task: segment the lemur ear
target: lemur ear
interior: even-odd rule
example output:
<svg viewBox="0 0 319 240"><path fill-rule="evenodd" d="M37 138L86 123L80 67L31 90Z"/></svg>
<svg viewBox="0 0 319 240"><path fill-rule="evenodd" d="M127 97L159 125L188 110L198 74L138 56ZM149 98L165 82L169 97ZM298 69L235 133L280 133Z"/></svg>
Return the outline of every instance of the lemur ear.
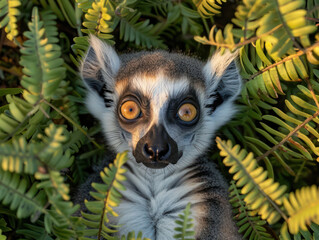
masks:
<svg viewBox="0 0 319 240"><path fill-rule="evenodd" d="M220 52L215 53L207 63L203 69L205 76L206 80L207 92L209 95L218 93L222 97L222 101L229 100L233 100L237 97L241 90L241 86L242 82L235 60L238 55L238 52L232 53L226 50L222 56Z"/></svg>
<svg viewBox="0 0 319 240"><path fill-rule="evenodd" d="M91 35L89 40L90 46L83 61L81 66L80 71L82 78L89 89L95 91L100 95L103 96L102 92L105 87L109 90L112 90L115 82L114 77L118 71L120 67L120 60L117 54L112 47L93 35Z"/></svg>

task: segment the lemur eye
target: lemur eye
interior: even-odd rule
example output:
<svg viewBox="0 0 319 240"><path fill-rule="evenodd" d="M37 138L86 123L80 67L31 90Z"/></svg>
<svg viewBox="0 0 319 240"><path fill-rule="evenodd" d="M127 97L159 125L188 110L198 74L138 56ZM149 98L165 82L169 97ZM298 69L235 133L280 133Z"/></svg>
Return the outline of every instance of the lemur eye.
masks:
<svg viewBox="0 0 319 240"><path fill-rule="evenodd" d="M178 112L178 116L182 121L189 122L193 120L194 120L197 115L197 111L195 106L189 103L185 103L179 108Z"/></svg>
<svg viewBox="0 0 319 240"><path fill-rule="evenodd" d="M128 120L132 120L138 118L140 116L141 110L138 104L134 101L132 101L130 100L123 103L120 110L123 117Z"/></svg>

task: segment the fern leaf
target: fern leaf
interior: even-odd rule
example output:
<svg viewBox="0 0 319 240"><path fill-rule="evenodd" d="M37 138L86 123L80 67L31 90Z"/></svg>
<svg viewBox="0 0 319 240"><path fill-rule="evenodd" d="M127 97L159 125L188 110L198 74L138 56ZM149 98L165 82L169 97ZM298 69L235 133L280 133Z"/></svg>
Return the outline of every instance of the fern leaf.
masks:
<svg viewBox="0 0 319 240"><path fill-rule="evenodd" d="M37 171L39 164L37 157L33 153L32 146L27 144L26 139L22 137L18 139L13 139L12 144L4 144L0 145L0 158L1 168L5 171L20 173L24 172L28 174L33 174Z"/></svg>
<svg viewBox="0 0 319 240"><path fill-rule="evenodd" d="M85 15L85 19L87 19L83 22L83 26L87 28L86 29L82 29L82 32L89 34L93 34L103 39L110 39L114 37L110 34L113 30L109 23L112 18L112 16L108 13L113 9L112 5L110 5L108 1L102 0L100 1L94 1L91 6L87 11Z"/></svg>
<svg viewBox="0 0 319 240"><path fill-rule="evenodd" d="M148 19L144 21L137 21L141 18L141 13L139 12L135 12L131 13L128 13L123 17L120 20L120 39L123 39L124 41L135 42L136 45L138 45L149 48L156 47L160 47L164 48L165 46L162 42L162 40L159 40L158 36L154 35L153 31L154 25L150 24L150 20Z"/></svg>
<svg viewBox="0 0 319 240"><path fill-rule="evenodd" d="M10 209L16 211L17 217L20 218L25 218L30 216L34 217L40 213L47 211L43 208L46 202L46 198L44 192L37 190L36 183L30 184L27 178L22 177L17 174L5 172L0 168L0 200L4 205L8 205Z"/></svg>
<svg viewBox="0 0 319 240"><path fill-rule="evenodd" d="M7 99L9 103L9 112L5 112L0 115L0 138L8 140L9 138L22 132L25 129L28 119L30 126L24 134L29 137L33 135L39 124L43 119L45 113L48 107L41 103L42 99L50 100L56 93L62 80L65 76L65 69L62 65L64 60L60 57L61 53L61 49L56 43L58 40L57 36L58 34L55 24L55 16L49 12L46 13L46 22L40 21L37 8L33 8L33 20L29 24L29 30L24 33L28 40L25 41L21 50L22 55L20 63L23 67L24 76L22 78L21 85L25 88L23 94L24 100L13 96L7 95Z"/></svg>
<svg viewBox="0 0 319 240"><path fill-rule="evenodd" d="M29 239L40 240L38 239L45 240L53 240L45 230L43 221L38 220L38 221L32 224L28 223L24 223L22 227L16 230L17 235L21 235L26 237Z"/></svg>
<svg viewBox="0 0 319 240"><path fill-rule="evenodd" d="M112 209L119 205L121 196L120 190L121 191L125 190L125 187L120 183L126 179L124 175L126 171L123 166L127 160L127 152L122 153L117 155L113 165L112 163L100 173L102 179L104 183L103 184L97 183L93 183L92 186L97 192L90 192L90 194L96 201L84 201L87 208L91 213L86 213L82 212L83 220L84 225L93 228L85 232L85 234L93 235L98 236L98 240L102 236L107 239L114 239L108 234L117 232L116 228L115 230L111 229L107 226L109 221L108 213L115 217L119 215Z"/></svg>
<svg viewBox="0 0 319 240"><path fill-rule="evenodd" d="M140 231L136 237L135 232L131 232L126 235L128 236L123 236L122 235L121 240L152 240L148 238L143 238L142 234L143 236L142 231L141 233Z"/></svg>
<svg viewBox="0 0 319 240"><path fill-rule="evenodd" d="M224 157L223 163L230 167L229 172L234 175L233 178L236 182L236 186L242 188L241 193L245 195L244 201L249 205L252 210L256 210L261 216L261 218L265 220L270 224L277 222L282 217L286 217L279 207L282 203L284 194L286 190L286 186L281 186L271 178L267 178L267 171L264 171L263 168L258 166L257 162L253 157L252 153L247 154L246 150L240 150L239 145L233 146L230 140L226 142L217 137L216 139L217 145L220 150L220 155Z"/></svg>
<svg viewBox="0 0 319 240"><path fill-rule="evenodd" d="M260 216L255 216L254 212L250 210L248 205L244 201L245 196L240 194L239 190L236 186L234 181L231 181L231 186L229 187L230 197L230 202L233 208L233 212L235 216L234 218L238 227L239 231L242 235L244 239L248 239L263 240L269 240L274 239L266 230L263 226L266 224L266 221L260 219Z"/></svg>
<svg viewBox="0 0 319 240"><path fill-rule="evenodd" d="M295 234L302 230L307 230L307 226L312 222L319 224L319 190L317 186L313 185L312 187L304 187L295 191L295 193L291 192L288 198L284 198L283 204L289 215L289 217L287 221L290 233Z"/></svg>
<svg viewBox="0 0 319 240"><path fill-rule="evenodd" d="M13 40L18 34L17 23L17 18L20 14L20 12L18 8L21 4L21 0L0 0L0 17L4 16L4 17L0 22L0 28L6 27L5 28L5 32L7 33L7 37L9 40Z"/></svg>
<svg viewBox="0 0 319 240"><path fill-rule="evenodd" d="M25 89L23 96L29 103L34 104L42 98L49 100L53 96L61 81L65 76L66 69L62 67L63 63L63 59L61 57L61 49L58 45L54 44L55 40L53 38L57 36L57 32L50 28L53 33L47 33L43 21L40 21L37 8L34 8L32 14L32 22L29 23L29 30L23 34L29 39L24 42L24 46L21 50L22 55L20 63L24 67L23 70L24 75L22 79L21 84Z"/></svg>
<svg viewBox="0 0 319 240"><path fill-rule="evenodd" d="M191 203L188 203L184 211L183 210L183 214L179 214L179 219L174 222L178 225L180 225L174 229L176 233L174 236L175 239L182 240L192 240L196 239L194 237L195 233L193 229L194 225L192 222L193 220L194 219L190 218L191 214Z"/></svg>
<svg viewBox="0 0 319 240"><path fill-rule="evenodd" d="M314 124L319 122L317 118L319 112L314 101L311 92L305 87L301 85L298 85L299 93L299 97L295 95L291 95L289 100L285 100L285 103L289 111L286 113L276 107L272 108L278 117L271 115L264 115L263 119L271 123L272 127L270 127L265 121L260 123L264 130L258 130L264 137L267 133L271 134L267 138L277 146L282 146L286 151L279 154L287 157L285 158L293 157L298 159L314 160L312 155L316 155L319 160L319 154L318 147L315 141L311 140L314 138L318 138L319 134L317 130L314 126ZM315 81L311 80L311 84L315 86L319 85ZM289 146L284 146L285 143L289 143ZM279 128L275 128L273 124L277 125ZM315 98L319 98L318 94Z"/></svg>
<svg viewBox="0 0 319 240"><path fill-rule="evenodd" d="M63 144L67 139L65 133L64 135L65 129L62 127L56 128L54 124L50 124L45 130L46 136L40 135L38 136L43 142L27 143L24 137L21 137L17 140L13 139L12 145L8 143L0 145L0 157L1 168L6 171L21 173L33 174L37 171L39 167L48 167L51 169L60 170L64 168L69 167L73 163L73 158L70 154L70 150L68 149L64 151Z"/></svg>
<svg viewBox="0 0 319 240"><path fill-rule="evenodd" d="M222 2L226 2L226 0L193 0L193 2L196 6L198 10L198 11L203 18L211 16L220 13L221 6Z"/></svg>

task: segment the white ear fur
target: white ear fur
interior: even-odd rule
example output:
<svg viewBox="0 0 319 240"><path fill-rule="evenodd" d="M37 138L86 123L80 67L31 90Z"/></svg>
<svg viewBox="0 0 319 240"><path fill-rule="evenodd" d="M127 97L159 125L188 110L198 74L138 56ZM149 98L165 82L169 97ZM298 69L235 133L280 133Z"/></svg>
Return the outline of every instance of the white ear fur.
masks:
<svg viewBox="0 0 319 240"><path fill-rule="evenodd" d="M106 84L108 88L114 88L114 76L118 71L120 67L120 60L117 54L112 47L93 35L91 35L89 40L90 46L82 63L80 69L81 75L84 81L89 89L98 91L100 87Z"/></svg>
<svg viewBox="0 0 319 240"><path fill-rule="evenodd" d="M229 98L233 100L237 97L241 90L242 81L238 70L236 65L235 60L238 55L238 52L232 53L226 50L222 56L220 52L215 53L207 63L204 67L203 71L205 76L208 94L212 94L217 90L221 95L223 97Z"/></svg>

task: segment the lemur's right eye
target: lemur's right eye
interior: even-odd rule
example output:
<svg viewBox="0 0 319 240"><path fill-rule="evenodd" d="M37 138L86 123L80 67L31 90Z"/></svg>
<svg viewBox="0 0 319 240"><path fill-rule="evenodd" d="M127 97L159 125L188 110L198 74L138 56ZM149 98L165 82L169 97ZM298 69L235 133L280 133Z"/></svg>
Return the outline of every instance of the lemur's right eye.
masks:
<svg viewBox="0 0 319 240"><path fill-rule="evenodd" d="M129 120L133 120L139 117L141 112L140 106L134 101L130 100L125 102L124 102L121 106L120 110L121 114L125 119Z"/></svg>

